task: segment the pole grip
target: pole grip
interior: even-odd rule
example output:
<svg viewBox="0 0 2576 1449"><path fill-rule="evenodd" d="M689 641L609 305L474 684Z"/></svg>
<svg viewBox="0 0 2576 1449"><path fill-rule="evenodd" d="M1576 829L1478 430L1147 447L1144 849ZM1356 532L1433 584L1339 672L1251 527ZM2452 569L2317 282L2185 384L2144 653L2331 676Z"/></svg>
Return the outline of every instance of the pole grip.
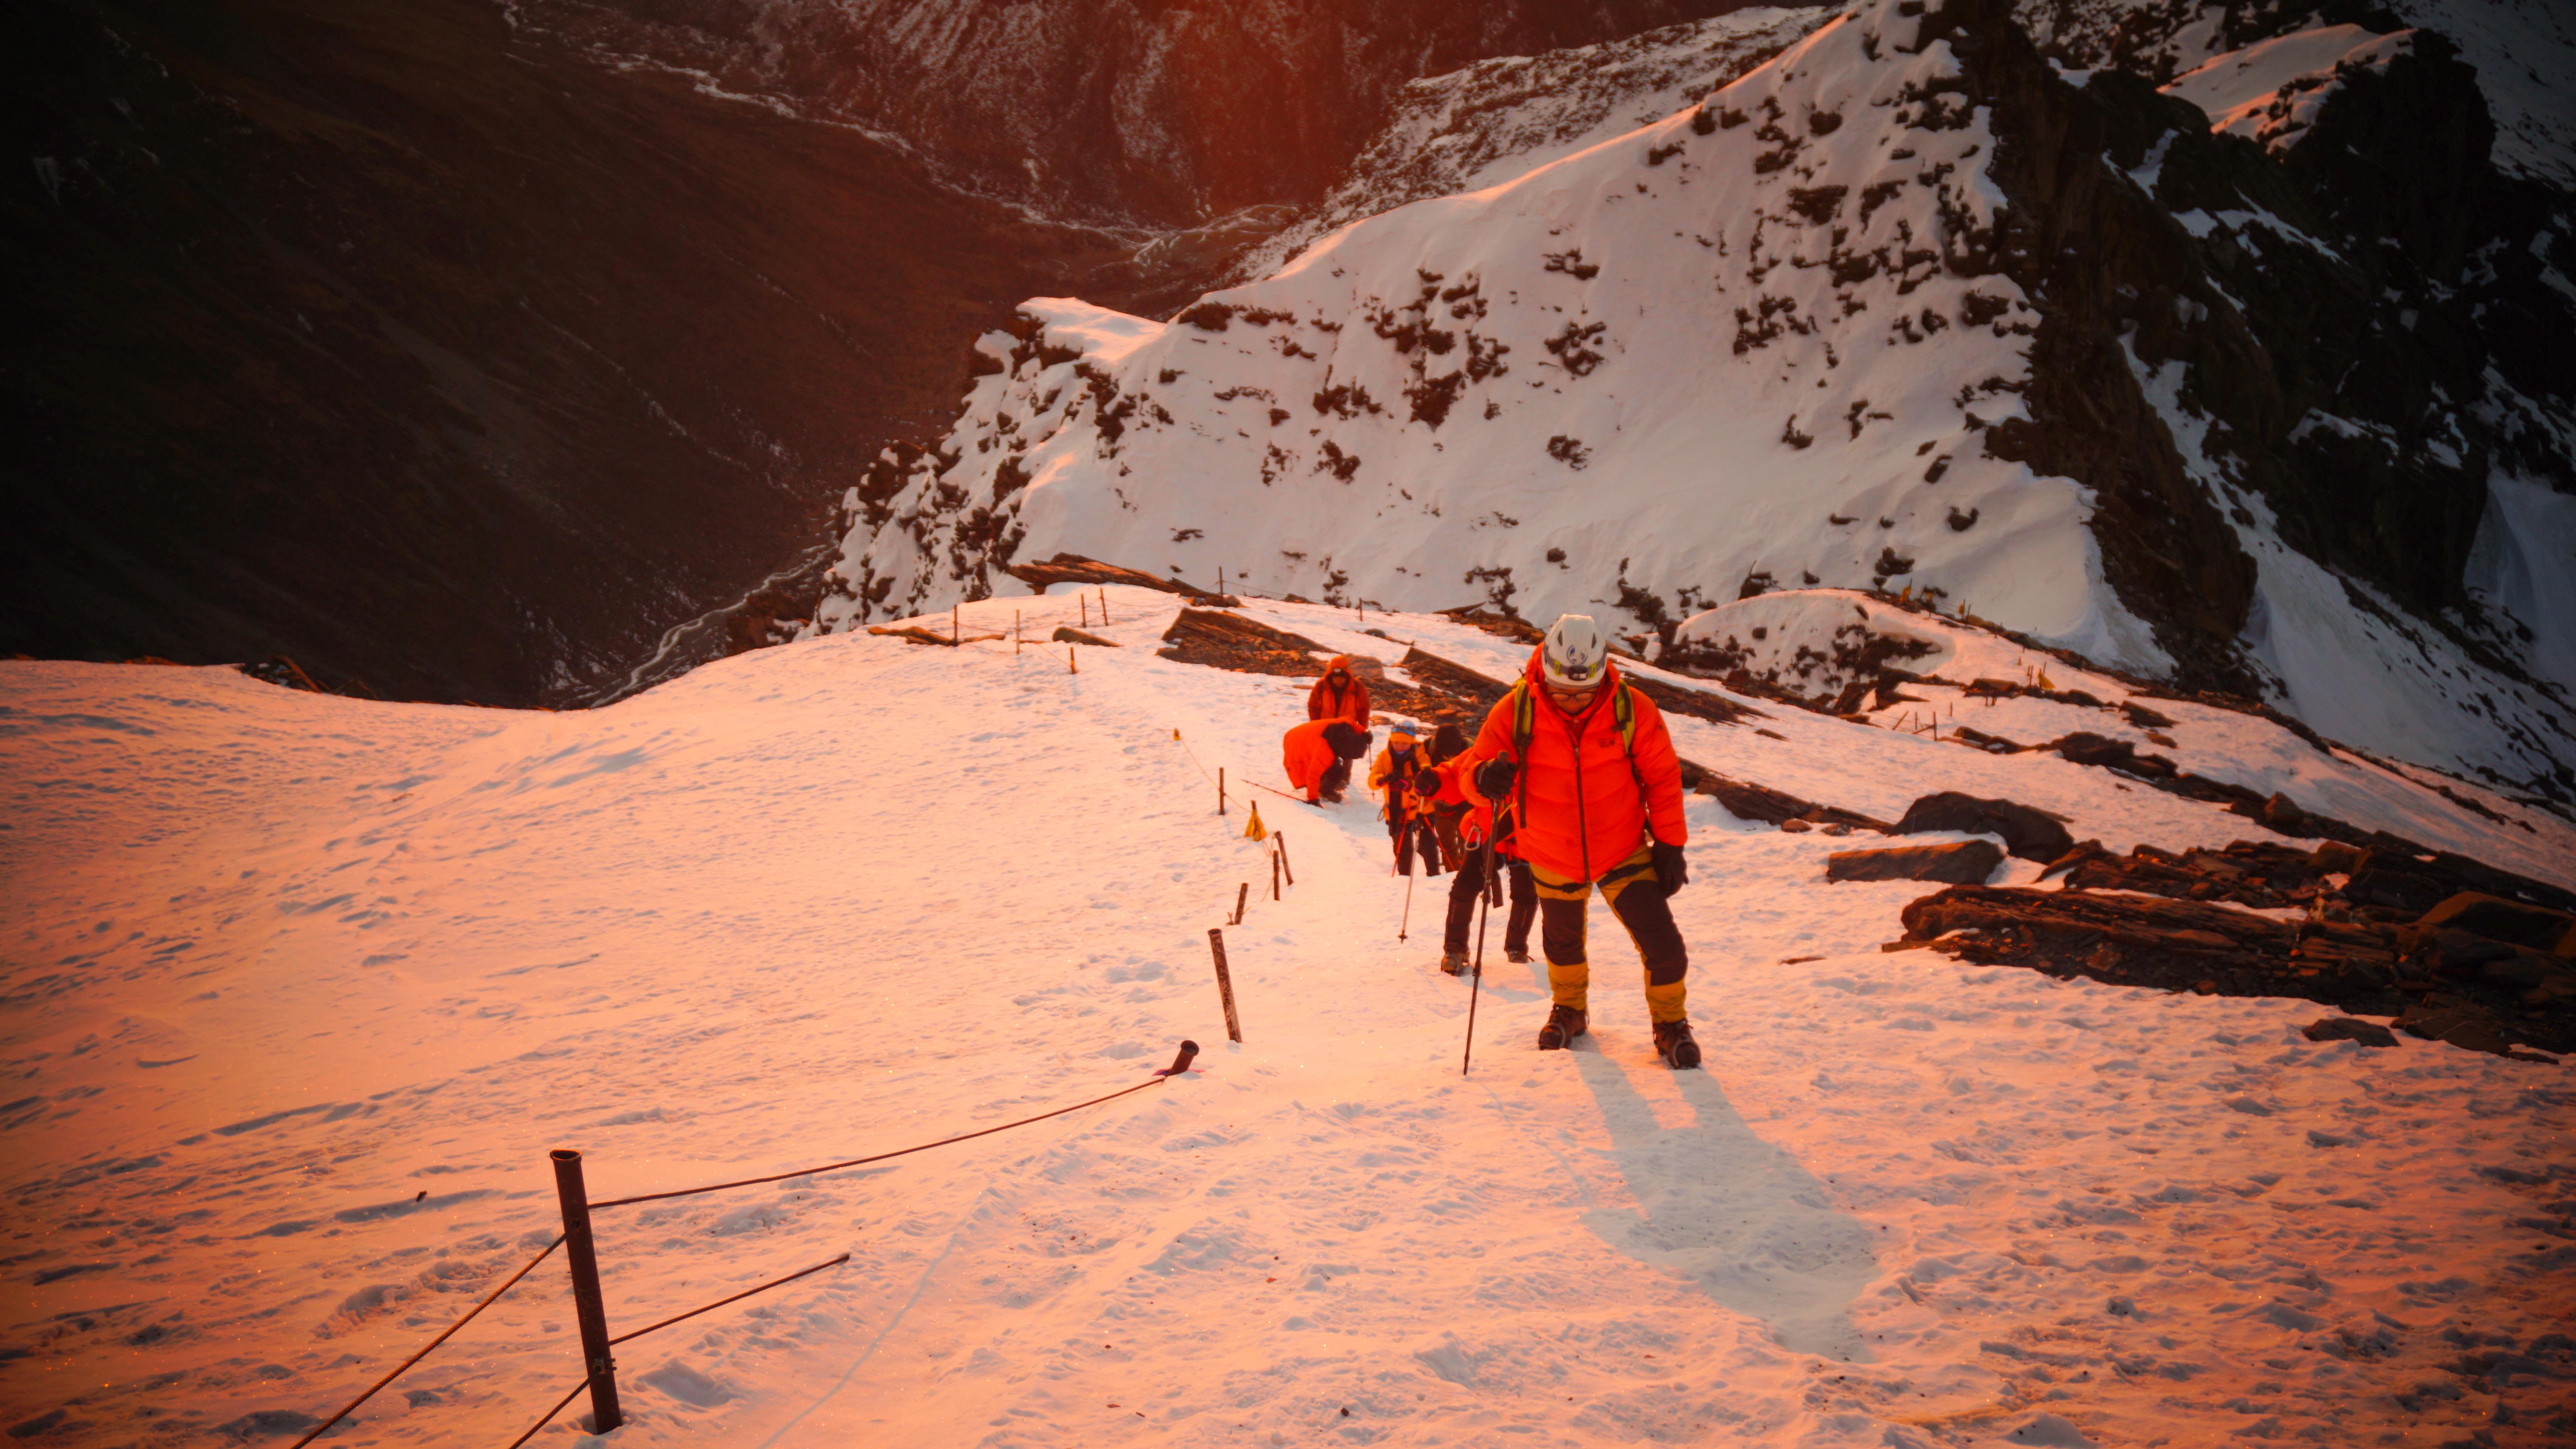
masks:
<svg viewBox="0 0 2576 1449"><path fill-rule="evenodd" d="M623 1424L613 1372L614 1365L605 1318L580 1151L556 1148L551 1155L564 1228L565 1246L584 1361L593 1408L593 1433L604 1434Z"/></svg>
<svg viewBox="0 0 2576 1449"><path fill-rule="evenodd" d="M1211 927L1209 934L1215 971L1226 1021L1229 1039L1238 1044L1243 1042L1221 929Z"/></svg>

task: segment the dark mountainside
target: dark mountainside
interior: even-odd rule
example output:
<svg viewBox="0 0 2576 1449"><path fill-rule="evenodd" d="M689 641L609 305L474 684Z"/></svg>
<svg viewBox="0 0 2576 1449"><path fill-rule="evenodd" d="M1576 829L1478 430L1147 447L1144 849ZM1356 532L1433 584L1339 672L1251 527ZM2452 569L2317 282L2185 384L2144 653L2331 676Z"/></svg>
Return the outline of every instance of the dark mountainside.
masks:
<svg viewBox="0 0 2576 1449"><path fill-rule="evenodd" d="M9 66L22 167L6 189L8 266L19 282L4 383L14 452L0 555L0 653L214 662L286 654L333 688L493 704L589 703L652 655L663 631L743 595L787 559L887 431L940 411L965 340L1029 289L1058 287L1110 254L1100 240L960 200L867 137L702 97L661 76L616 74L513 32L480 0L346 7L305 0L105 7L51 0L22 14Z"/></svg>
<svg viewBox="0 0 2576 1449"><path fill-rule="evenodd" d="M1747 0L1327 0L1316 3L1173 3L1169 0L842 0L526 0L525 22L602 50L710 73L726 89L773 97L803 113L840 118L893 133L960 184L1062 217L1152 228L1198 225L1253 206L1302 204L1322 195L1385 119L1393 93L1406 82L1485 59L1599 42L1743 8Z"/></svg>
<svg viewBox="0 0 2576 1449"><path fill-rule="evenodd" d="M15 438L0 528L0 654L215 662L287 655L331 689L497 704L588 705L764 637L840 493L888 441L937 433L963 374L965 345L1027 295L1076 291L1157 312L1208 284L1236 244L1186 237L1133 261L1138 232L1109 236L958 194L959 179L990 186L1034 140L1064 209L1193 221L1205 206L1312 198L1377 122L1377 98L1413 76L1506 48L1615 34L1727 5L1666 0L1523 7L1408 6L1261 30L1228 13L1088 7L1039 12L960 10L963 37L925 38L937 15L917 10L866 34L757 8L698 13L687 35L783 34L793 75L875 75L901 142L784 107L701 93L690 77L572 46L482 0L337 7L312 0L39 0L21 12L8 62L11 124L32 164L5 188L8 263L20 284L0 391ZM1205 65L1118 72L1159 25Z"/></svg>

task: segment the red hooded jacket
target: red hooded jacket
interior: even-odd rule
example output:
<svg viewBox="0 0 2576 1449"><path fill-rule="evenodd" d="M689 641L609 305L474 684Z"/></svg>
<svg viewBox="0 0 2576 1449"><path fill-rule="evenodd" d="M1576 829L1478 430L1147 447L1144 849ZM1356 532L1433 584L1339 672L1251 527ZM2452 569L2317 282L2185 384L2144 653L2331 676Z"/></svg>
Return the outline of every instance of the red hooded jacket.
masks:
<svg viewBox="0 0 2576 1449"><path fill-rule="evenodd" d="M1370 699L1366 685L1350 668L1348 656L1335 656L1329 663L1325 674L1309 691L1309 721L1344 719L1363 730L1370 729ZM1346 683L1338 689L1331 684L1331 674L1337 670L1343 672Z"/></svg>
<svg viewBox="0 0 2576 1449"><path fill-rule="evenodd" d="M1533 650L1523 684L1534 704L1530 741L1507 804L1516 819L1513 853L1560 879L1593 882L1636 851L1649 837L1677 846L1687 842L1679 761L1658 708L1641 692L1631 691L1634 763L1617 726L1613 693L1628 687L1614 662L1606 668L1604 684L1582 715L1568 717L1545 692L1538 651ZM1490 805L1473 785L1474 772L1485 761L1514 754L1516 698L1508 696L1490 710L1472 746L1442 773L1475 805Z"/></svg>

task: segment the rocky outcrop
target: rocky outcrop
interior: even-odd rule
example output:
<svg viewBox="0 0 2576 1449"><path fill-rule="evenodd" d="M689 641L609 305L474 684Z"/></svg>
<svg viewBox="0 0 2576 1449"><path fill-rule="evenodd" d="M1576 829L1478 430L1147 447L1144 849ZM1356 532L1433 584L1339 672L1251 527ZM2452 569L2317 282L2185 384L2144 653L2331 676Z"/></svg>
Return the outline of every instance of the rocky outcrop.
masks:
<svg viewBox="0 0 2576 1449"><path fill-rule="evenodd" d="M2059 859L2074 845L2060 815L2008 800L1979 798L1958 792L1939 792L1916 799L1893 829L1897 834L1943 831L1994 835L2002 839L2011 855L2045 863Z"/></svg>
<svg viewBox="0 0 2576 1449"><path fill-rule="evenodd" d="M2293 996L2326 1002L2355 1013L2395 1017L2397 1026L2419 1037L2511 1056L2521 1042L2555 1054L2576 1050L2576 966L2464 934L2454 943L2413 932L2323 920L2289 923L2217 905L2070 889L2058 890L1955 886L1909 904L1902 915L1907 934L1890 950L1926 946L1979 963L2016 965L2123 985L2234 995Z"/></svg>
<svg viewBox="0 0 2576 1449"><path fill-rule="evenodd" d="M2005 857L2004 852L1990 841L1976 841L1831 853L1827 858L1825 877L1828 882L1916 880L1956 884L1983 884Z"/></svg>

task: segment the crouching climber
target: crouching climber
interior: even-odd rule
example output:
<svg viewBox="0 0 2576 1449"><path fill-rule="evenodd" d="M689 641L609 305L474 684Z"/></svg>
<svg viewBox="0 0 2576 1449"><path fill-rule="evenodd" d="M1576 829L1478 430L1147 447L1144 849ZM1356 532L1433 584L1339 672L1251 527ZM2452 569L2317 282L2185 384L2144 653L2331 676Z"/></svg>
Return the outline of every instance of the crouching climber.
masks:
<svg viewBox="0 0 2576 1449"><path fill-rule="evenodd" d="M1303 791L1306 803L1317 803L1319 796L1327 802L1341 803L1351 763L1366 754L1374 739L1369 732L1339 718L1305 722L1287 731L1283 743L1283 764L1292 786Z"/></svg>
<svg viewBox="0 0 2576 1449"><path fill-rule="evenodd" d="M1535 884L1554 1008L1536 1043L1541 1050L1561 1049L1588 1030L1588 970L1585 939L1589 898L1597 888L1634 941L1645 966L1645 995L1658 1052L1675 1069L1697 1067L1702 1059L1685 1011L1686 950L1666 899L1687 882L1685 821L1678 759L1657 706L1621 678L1594 619L1568 614L1557 620L1509 693L1495 705L1452 776L1468 780L1477 803L1497 803L1512 819L1514 847L1528 864Z"/></svg>

